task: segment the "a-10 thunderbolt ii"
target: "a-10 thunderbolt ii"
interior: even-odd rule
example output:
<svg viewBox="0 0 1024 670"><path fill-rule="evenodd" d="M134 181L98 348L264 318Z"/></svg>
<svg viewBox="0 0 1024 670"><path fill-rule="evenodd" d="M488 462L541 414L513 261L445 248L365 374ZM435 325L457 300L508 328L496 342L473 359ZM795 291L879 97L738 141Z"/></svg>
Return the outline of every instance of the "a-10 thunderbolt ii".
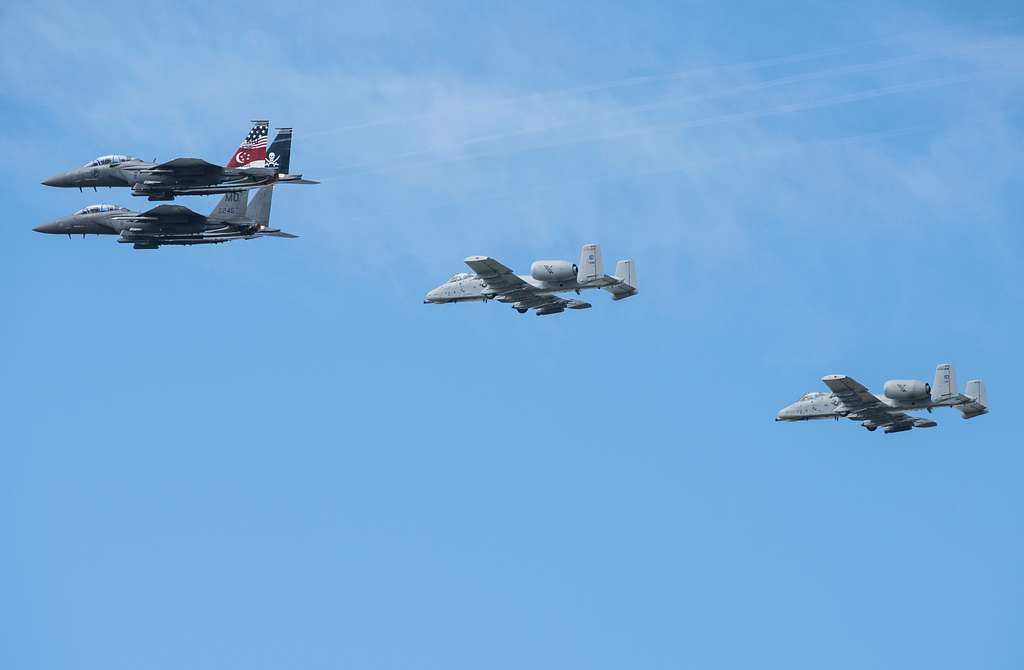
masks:
<svg viewBox="0 0 1024 670"><path fill-rule="evenodd" d="M515 275L512 270L492 258L484 256L470 256L464 261L473 272L455 274L446 283L428 292L423 302L433 304L494 300L509 304L521 314L535 308L537 315L555 314L570 309L589 309L591 304L580 300L561 298L558 293L574 291L578 294L584 289L603 289L612 294L614 300L620 300L637 294L636 268L633 260L618 261L614 277L604 274L600 245L588 244L582 247L579 265L566 261L535 261L529 275Z"/></svg>
<svg viewBox="0 0 1024 670"><path fill-rule="evenodd" d="M200 244L216 244L235 240L268 237L296 238L297 236L269 227L273 189L273 185L260 188L249 203L247 192L228 192L210 214L205 216L179 205L163 204L141 213L113 205L91 205L73 214L36 227L35 231L48 234L119 235L118 243L132 243L135 249L155 249L165 245L185 246Z"/></svg>
<svg viewBox="0 0 1024 670"><path fill-rule="evenodd" d="M197 158L180 158L160 163L147 162L125 155L107 155L99 157L82 167L70 170L46 179L42 183L47 186L76 188L97 187L130 187L133 196L147 196L150 201L171 200L178 195L205 195L237 192L277 183L310 184L319 183L288 172L293 129L282 127L268 150L267 145L269 121L256 121L242 143L223 167Z"/></svg>
<svg viewBox="0 0 1024 670"><path fill-rule="evenodd" d="M882 427L885 433L893 433L937 426L933 420L907 415L907 411L926 410L930 413L935 407L952 407L957 409L966 420L989 412L985 387L983 380L969 380L963 394L957 391L954 367L945 362L937 366L933 385L917 380L891 380L886 382L881 395L872 394L860 383L845 375L831 375L821 378L832 393L814 392L806 394L797 401L781 410L775 421L796 421L846 418L858 421L870 432Z"/></svg>

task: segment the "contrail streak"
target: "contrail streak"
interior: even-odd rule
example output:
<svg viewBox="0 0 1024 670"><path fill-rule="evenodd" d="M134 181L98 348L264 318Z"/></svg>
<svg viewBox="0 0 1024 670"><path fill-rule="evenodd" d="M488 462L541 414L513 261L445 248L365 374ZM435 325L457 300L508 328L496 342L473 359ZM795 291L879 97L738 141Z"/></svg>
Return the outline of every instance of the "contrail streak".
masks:
<svg viewBox="0 0 1024 670"><path fill-rule="evenodd" d="M361 172L383 172L421 169L489 158L509 156L634 137L710 126L843 105L915 91L975 81L982 78L978 75L945 76L920 81L893 85L805 102L782 105L772 108L718 115L681 123L661 124L568 140L512 149L484 152L437 160L393 165L383 164L372 166L353 166L348 173Z"/></svg>
<svg viewBox="0 0 1024 670"><path fill-rule="evenodd" d="M665 101L626 108L583 120L577 119L549 125L542 128L526 129L470 138L459 143L455 146L464 147L487 142L535 135L597 121L606 121L618 118L627 118L636 114L670 108L690 103L718 99L734 95L794 84L840 76L883 70L923 60L929 57L922 55L913 55L888 60L852 65L751 83L729 89L703 94L686 96ZM417 150L394 155L385 162L356 164L339 168L343 170L355 170L370 169L382 165L389 165L395 160L435 154L434 150Z"/></svg>
<svg viewBox="0 0 1024 670"><path fill-rule="evenodd" d="M792 55L689 70L667 74L642 76L613 80L541 93L534 93L497 99L479 103L475 106L481 108L501 107L526 102L541 102L549 99L658 82L677 80L725 71L752 69L818 60L843 53L849 49L840 47L818 51L797 53ZM424 113L378 119L305 134L305 137L320 136L395 124L403 124L436 116L444 112L424 112Z"/></svg>
<svg viewBox="0 0 1024 670"><path fill-rule="evenodd" d="M551 91L512 96L479 103L473 106L480 108L500 107L525 102L539 102L564 96L577 95L655 83L673 81L724 72L749 70L814 61L844 54L869 46L896 42L908 39L921 31L906 31L899 33L826 49L800 52L783 56L702 67L664 74L638 76L593 83ZM442 110L409 115L394 116L354 123L331 129L326 129L305 134L307 138L396 124L404 124L441 115Z"/></svg>

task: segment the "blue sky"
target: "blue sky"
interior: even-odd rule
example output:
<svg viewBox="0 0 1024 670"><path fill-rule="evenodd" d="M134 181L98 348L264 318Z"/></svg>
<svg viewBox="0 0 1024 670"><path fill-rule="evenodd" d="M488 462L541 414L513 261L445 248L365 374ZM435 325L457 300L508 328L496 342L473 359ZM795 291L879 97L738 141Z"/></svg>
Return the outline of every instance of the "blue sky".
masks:
<svg viewBox="0 0 1024 670"><path fill-rule="evenodd" d="M11 2L0 8L0 127L10 170L0 189L9 216L0 231L3 320L0 398L0 666L7 668L736 668L1017 668L1022 666L1022 457L1013 397L1022 377L1020 287L1024 24L1015 3L857 4L560 3L386 5L144 3L91 5ZM32 233L32 226L98 201L145 207L125 192L82 193L40 187L41 178L105 153L226 160L254 117L297 128L292 167L323 184L278 189L272 223L302 237L139 253L109 238L69 239ZM501 304L421 305L422 295L480 253L525 270L534 258L575 258L582 243L601 242L606 260L636 258L641 295L618 303L594 294L595 309L548 318L520 316ZM886 436L846 423L773 424L774 413L832 373L846 373L877 389L887 378L930 378L938 362L955 363L960 379L985 378L993 413L969 422L940 410L939 428ZM209 212L212 197L180 201Z"/></svg>

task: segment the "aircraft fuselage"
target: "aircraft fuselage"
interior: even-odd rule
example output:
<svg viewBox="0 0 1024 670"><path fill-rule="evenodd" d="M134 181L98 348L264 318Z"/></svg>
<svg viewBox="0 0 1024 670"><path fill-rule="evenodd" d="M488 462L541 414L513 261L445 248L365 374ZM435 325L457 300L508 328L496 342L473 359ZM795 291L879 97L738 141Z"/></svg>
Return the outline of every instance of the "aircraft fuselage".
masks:
<svg viewBox="0 0 1024 670"><path fill-rule="evenodd" d="M424 302L429 303L444 303L478 301L494 299L502 302L502 295L497 295L495 291L487 286L486 282L475 275L470 275L465 278L447 282L439 286L427 293ZM532 293L537 295L554 294L591 288L597 288L574 280L558 282L546 282L537 280L529 275L517 275L521 280L533 289ZM517 302L516 298L506 302Z"/></svg>

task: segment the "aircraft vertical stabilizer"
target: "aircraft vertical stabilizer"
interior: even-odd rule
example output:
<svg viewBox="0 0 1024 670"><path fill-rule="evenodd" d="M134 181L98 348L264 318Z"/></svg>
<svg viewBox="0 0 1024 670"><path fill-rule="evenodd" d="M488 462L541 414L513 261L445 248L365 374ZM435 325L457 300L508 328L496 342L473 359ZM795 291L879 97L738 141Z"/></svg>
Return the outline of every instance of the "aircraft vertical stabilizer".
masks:
<svg viewBox="0 0 1024 670"><path fill-rule="evenodd" d="M600 245L596 244L587 244L582 247L579 265L577 271L577 279L579 283L584 283L595 280L602 277L604 273Z"/></svg>
<svg viewBox="0 0 1024 670"><path fill-rule="evenodd" d="M988 407L987 394L984 382L981 380L972 380L967 383L965 390L965 395L972 399L975 402L984 406Z"/></svg>
<svg viewBox="0 0 1024 670"><path fill-rule="evenodd" d="M243 218L246 216L248 194L240 191L225 193L217 205L210 213L207 218L211 220L221 221L225 221Z"/></svg>
<svg viewBox="0 0 1024 670"><path fill-rule="evenodd" d="M633 289L637 289L636 269L634 261L630 260L617 261L616 268L615 277L619 279L628 286Z"/></svg>
<svg viewBox="0 0 1024 670"><path fill-rule="evenodd" d="M258 189L249 206L249 217L262 228L269 228L270 213L272 201L273 185L262 187Z"/></svg>
<svg viewBox="0 0 1024 670"><path fill-rule="evenodd" d="M958 392L956 384L955 371L953 365L946 363L937 366L931 392L933 401L941 401L956 396Z"/></svg>
<svg viewBox="0 0 1024 670"><path fill-rule="evenodd" d="M964 419L969 419L989 412L985 383L981 380L972 380L967 383L964 394L970 401L957 407Z"/></svg>
<svg viewBox="0 0 1024 670"><path fill-rule="evenodd" d="M264 167L267 150L267 140L269 132L269 121L263 120L257 120L247 135L228 161L226 167L231 169Z"/></svg>
<svg viewBox="0 0 1024 670"><path fill-rule="evenodd" d="M298 236L277 229L271 228L269 223L271 210L273 190L273 185L269 185L260 188L253 197L249 207L249 215L254 222L258 225L258 231L255 236L268 236L284 238L295 238Z"/></svg>
<svg viewBox="0 0 1024 670"><path fill-rule="evenodd" d="M616 263L616 269L614 279L618 279L620 283L604 287L604 289L613 295L613 300L619 300L638 294L636 271L636 266L634 260L621 260Z"/></svg>
<svg viewBox="0 0 1024 670"><path fill-rule="evenodd" d="M276 168L280 174L289 174L290 155L292 139L292 128L280 128L277 135L271 144L267 152L265 167L270 168Z"/></svg>

